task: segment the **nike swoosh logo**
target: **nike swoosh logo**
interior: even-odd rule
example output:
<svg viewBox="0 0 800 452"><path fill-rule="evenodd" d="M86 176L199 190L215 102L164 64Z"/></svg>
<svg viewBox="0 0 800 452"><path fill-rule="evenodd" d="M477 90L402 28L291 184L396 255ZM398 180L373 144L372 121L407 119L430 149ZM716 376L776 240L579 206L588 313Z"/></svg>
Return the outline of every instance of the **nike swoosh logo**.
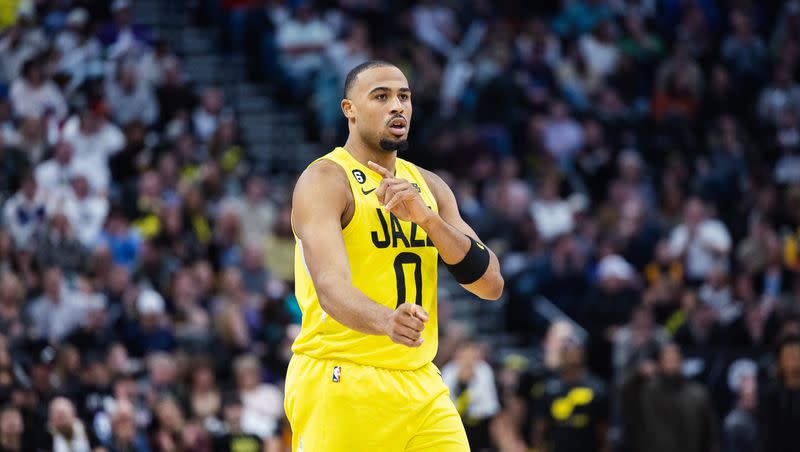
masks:
<svg viewBox="0 0 800 452"><path fill-rule="evenodd" d="M369 190L364 190L364 188L361 189L362 193L365 195L367 195L376 190L377 187L376 187Z"/></svg>

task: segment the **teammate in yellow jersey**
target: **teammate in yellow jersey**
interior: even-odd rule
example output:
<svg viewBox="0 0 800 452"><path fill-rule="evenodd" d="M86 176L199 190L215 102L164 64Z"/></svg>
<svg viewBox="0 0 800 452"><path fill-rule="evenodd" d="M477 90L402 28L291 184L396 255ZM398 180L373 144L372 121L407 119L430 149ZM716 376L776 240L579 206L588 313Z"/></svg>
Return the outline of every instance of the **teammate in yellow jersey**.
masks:
<svg viewBox="0 0 800 452"><path fill-rule="evenodd" d="M297 243L295 257L296 293L303 315L301 331L292 348L294 353L287 372L285 407L293 432L293 450L299 452L418 451L461 452L470 450L463 426L437 368L431 363L437 351L437 262L440 258L462 287L484 299L498 299L504 287L497 258L460 217L453 191L436 175L396 156L406 149L412 112L411 91L404 73L390 63L372 60L353 69L347 76L341 107L350 129L347 143L312 163L300 177L294 190L292 220Z"/></svg>

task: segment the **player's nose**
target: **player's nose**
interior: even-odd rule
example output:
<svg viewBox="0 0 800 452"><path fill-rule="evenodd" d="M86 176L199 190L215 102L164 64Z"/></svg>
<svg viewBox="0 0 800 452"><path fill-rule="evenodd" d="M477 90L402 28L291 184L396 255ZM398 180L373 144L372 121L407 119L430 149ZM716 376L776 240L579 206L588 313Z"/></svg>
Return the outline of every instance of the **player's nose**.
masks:
<svg viewBox="0 0 800 452"><path fill-rule="evenodd" d="M403 104L400 100L398 96L395 96L392 101L391 108L392 108L391 113L395 114L396 113L401 113L404 111Z"/></svg>

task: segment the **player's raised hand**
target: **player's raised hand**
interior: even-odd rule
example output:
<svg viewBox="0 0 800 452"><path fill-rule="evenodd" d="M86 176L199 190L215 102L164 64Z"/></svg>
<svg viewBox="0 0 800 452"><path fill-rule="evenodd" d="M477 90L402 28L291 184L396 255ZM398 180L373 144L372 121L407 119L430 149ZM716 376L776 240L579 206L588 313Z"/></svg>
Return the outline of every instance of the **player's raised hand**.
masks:
<svg viewBox="0 0 800 452"><path fill-rule="evenodd" d="M418 305L410 303L403 303L388 317L385 329L387 335L391 338L393 342L411 347L419 347L423 342L421 335L426 323L429 319L427 313Z"/></svg>
<svg viewBox="0 0 800 452"><path fill-rule="evenodd" d="M432 213L423 200L418 189L411 185L408 180L395 177L390 171L378 164L371 161L367 164L372 170L380 174L383 178L375 193L384 208L400 220L413 222L421 225L425 223Z"/></svg>

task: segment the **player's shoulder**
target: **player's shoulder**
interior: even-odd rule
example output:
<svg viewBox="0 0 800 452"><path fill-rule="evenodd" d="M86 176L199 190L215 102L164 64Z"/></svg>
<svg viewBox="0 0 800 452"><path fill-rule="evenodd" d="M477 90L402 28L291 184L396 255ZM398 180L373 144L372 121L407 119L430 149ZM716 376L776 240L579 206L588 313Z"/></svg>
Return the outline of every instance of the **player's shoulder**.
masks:
<svg viewBox="0 0 800 452"><path fill-rule="evenodd" d="M344 206L349 203L352 196L344 169L337 163L328 159L322 158L312 163L300 174L295 185L293 195L293 207L297 207L297 204L310 202L315 204L321 200L332 206L340 205Z"/></svg>
<svg viewBox="0 0 800 452"><path fill-rule="evenodd" d="M310 186L327 190L346 187L341 183L348 184L344 170L340 165L333 161L325 158L320 158L308 166L300 175L297 181L297 187L301 187Z"/></svg>

